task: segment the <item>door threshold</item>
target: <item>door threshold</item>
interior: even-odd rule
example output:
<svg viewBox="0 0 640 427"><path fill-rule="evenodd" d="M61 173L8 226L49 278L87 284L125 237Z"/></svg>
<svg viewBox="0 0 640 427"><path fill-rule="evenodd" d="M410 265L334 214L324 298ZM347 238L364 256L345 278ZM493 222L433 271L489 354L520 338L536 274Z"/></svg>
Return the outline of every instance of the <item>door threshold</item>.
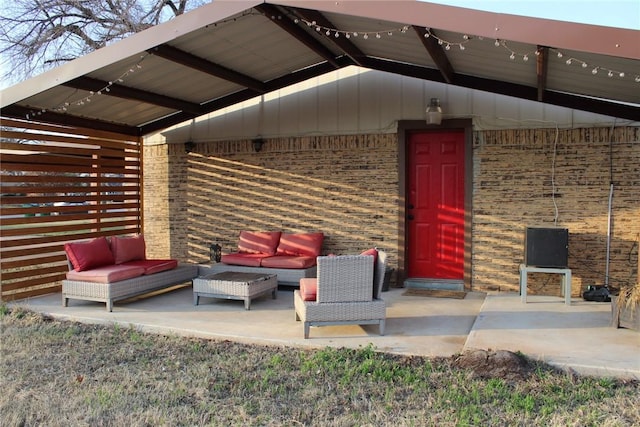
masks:
<svg viewBox="0 0 640 427"><path fill-rule="evenodd" d="M404 288L426 289L449 290L464 291L464 281L455 279L443 279L421 278L409 278L404 280Z"/></svg>

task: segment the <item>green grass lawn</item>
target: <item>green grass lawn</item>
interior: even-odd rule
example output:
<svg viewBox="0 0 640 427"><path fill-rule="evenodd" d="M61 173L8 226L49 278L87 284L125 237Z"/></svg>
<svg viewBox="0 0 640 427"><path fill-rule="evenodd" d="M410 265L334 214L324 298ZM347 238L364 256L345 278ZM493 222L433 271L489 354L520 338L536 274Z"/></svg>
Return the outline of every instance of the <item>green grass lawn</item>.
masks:
<svg viewBox="0 0 640 427"><path fill-rule="evenodd" d="M174 426L227 425L246 426L626 426L640 425L640 387L639 382L576 376L517 355L522 361L520 371L498 376L459 367L460 357L436 358L398 356L380 352L370 346L356 350L328 348L317 350L272 346L245 345L225 340L212 340L148 334L132 328L90 325L53 319L23 309L0 306L2 355L0 411L3 426Z"/></svg>

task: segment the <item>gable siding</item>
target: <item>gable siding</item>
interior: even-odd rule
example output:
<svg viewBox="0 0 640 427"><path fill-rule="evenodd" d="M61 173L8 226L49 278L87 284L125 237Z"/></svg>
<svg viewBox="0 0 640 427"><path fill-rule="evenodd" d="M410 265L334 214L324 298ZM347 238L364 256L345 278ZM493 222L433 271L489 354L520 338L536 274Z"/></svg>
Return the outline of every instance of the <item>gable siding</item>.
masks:
<svg viewBox="0 0 640 427"><path fill-rule="evenodd" d="M396 133L398 120L424 120L426 108L431 97L440 98L445 119L472 118L476 129L546 128L556 126L564 128L607 126L640 125L610 117L459 87L355 67L348 67L247 101L151 136L144 139L147 144L181 143L187 140L204 142L255 138L257 136L273 138L321 135L330 135Z"/></svg>

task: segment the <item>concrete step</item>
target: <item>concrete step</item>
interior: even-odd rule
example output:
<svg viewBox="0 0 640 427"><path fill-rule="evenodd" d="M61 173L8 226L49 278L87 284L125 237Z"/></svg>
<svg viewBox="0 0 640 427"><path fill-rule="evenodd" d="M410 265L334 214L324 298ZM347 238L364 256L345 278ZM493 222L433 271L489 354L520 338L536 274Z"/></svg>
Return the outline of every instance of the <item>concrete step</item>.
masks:
<svg viewBox="0 0 640 427"><path fill-rule="evenodd" d="M430 289L443 290L447 290L464 291L464 282L460 280L438 279L422 278L409 278L404 281L404 288Z"/></svg>

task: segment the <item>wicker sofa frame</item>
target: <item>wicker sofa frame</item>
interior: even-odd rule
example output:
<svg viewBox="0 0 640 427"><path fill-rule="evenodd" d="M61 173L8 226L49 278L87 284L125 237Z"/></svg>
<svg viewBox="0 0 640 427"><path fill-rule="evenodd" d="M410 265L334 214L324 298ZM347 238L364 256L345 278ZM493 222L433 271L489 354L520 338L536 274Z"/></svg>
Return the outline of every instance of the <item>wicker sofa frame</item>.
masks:
<svg viewBox="0 0 640 427"><path fill-rule="evenodd" d="M73 299L105 302L107 311L111 312L115 302L192 281L198 274L198 266L189 264L179 264L175 269L165 271L110 283L99 283L86 281L62 280L62 298L63 306L67 308L69 299Z"/></svg>
<svg viewBox="0 0 640 427"><path fill-rule="evenodd" d="M381 294L386 265L386 254L382 251L378 251L378 262L373 267L374 261L372 256L353 255L317 258L318 277L316 301L304 301L299 289L294 291L294 304L296 320L303 322L304 339L309 338L310 326L319 326L353 324L379 324L379 335L384 335L386 315L386 306Z"/></svg>

